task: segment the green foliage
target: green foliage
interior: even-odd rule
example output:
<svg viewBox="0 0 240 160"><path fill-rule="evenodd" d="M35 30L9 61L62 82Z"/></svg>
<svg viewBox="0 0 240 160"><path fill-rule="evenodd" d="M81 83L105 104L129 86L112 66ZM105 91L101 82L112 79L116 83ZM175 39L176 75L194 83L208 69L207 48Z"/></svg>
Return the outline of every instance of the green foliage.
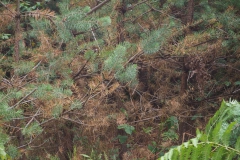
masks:
<svg viewBox="0 0 240 160"><path fill-rule="evenodd" d="M6 154L4 145L0 144L0 159L3 160L10 160L11 159L9 155Z"/></svg>
<svg viewBox="0 0 240 160"><path fill-rule="evenodd" d="M119 124L118 129L124 129L124 130L127 134L131 135L132 133L135 129L134 127L127 124L122 124L124 125L120 125Z"/></svg>
<svg viewBox="0 0 240 160"><path fill-rule="evenodd" d="M186 1L187 3L187 0L186 0L167 0L167 4L166 2L165 6L171 5L169 6L183 7Z"/></svg>
<svg viewBox="0 0 240 160"><path fill-rule="evenodd" d="M58 118L61 114L63 110L63 106L61 105L57 105L53 108L52 112L52 116L55 118Z"/></svg>
<svg viewBox="0 0 240 160"><path fill-rule="evenodd" d="M161 46L166 42L167 38L171 35L171 31L166 27L162 27L164 28L161 28L157 30L153 31L149 33L147 33L149 34L143 37L145 37L144 40L142 40L141 44L144 52L147 54L151 54L155 53L160 50Z"/></svg>
<svg viewBox="0 0 240 160"><path fill-rule="evenodd" d="M131 64L124 68L124 63L126 63L127 49L128 48L132 45L128 43L126 43L122 45L118 45L112 54L111 53L108 57L104 62L104 69L108 71L115 71L115 78L121 82L124 83L130 82L130 84L135 85L137 84L137 72L138 74L137 65L135 64Z"/></svg>
<svg viewBox="0 0 240 160"><path fill-rule="evenodd" d="M150 134L153 130L153 127L146 127L148 128L143 128L143 130L146 134Z"/></svg>
<svg viewBox="0 0 240 160"><path fill-rule="evenodd" d="M76 100L73 102L72 103L70 107L72 109L81 109L82 107L82 102L78 101L80 100Z"/></svg>
<svg viewBox="0 0 240 160"><path fill-rule="evenodd" d="M69 78L70 79L66 79L62 81L61 82L60 86L64 89L70 88L73 84L73 80Z"/></svg>
<svg viewBox="0 0 240 160"><path fill-rule="evenodd" d="M13 159L16 159L19 155L19 153L17 147L12 145L9 145L6 150L7 154Z"/></svg>
<svg viewBox="0 0 240 160"><path fill-rule="evenodd" d="M0 118L1 116L4 121L9 121L15 118L21 118L22 116L22 110L19 109L17 110L13 108L14 109L10 109L9 105L5 102L1 102L3 103L0 103Z"/></svg>
<svg viewBox="0 0 240 160"><path fill-rule="evenodd" d="M123 68L123 64L125 60L126 52L127 48L121 45L118 45L112 54L105 60L104 65L104 69L108 71L114 70L117 71L121 71Z"/></svg>
<svg viewBox="0 0 240 160"><path fill-rule="evenodd" d="M33 68L35 64L34 63L30 61L28 62L23 61L18 64L14 66L15 70L15 72L16 74L21 76L26 74L30 72Z"/></svg>
<svg viewBox="0 0 240 160"><path fill-rule="evenodd" d="M41 126L40 127L39 123L35 122L33 122L27 126L26 125L22 131L22 134L27 136L31 136L40 134L43 130Z"/></svg>
<svg viewBox="0 0 240 160"><path fill-rule="evenodd" d="M167 129L173 128L174 129L178 129L178 125L179 126L177 117L173 116L171 116L166 120L165 125L167 127L169 128Z"/></svg>
<svg viewBox="0 0 240 160"><path fill-rule="evenodd" d="M172 149L163 156L158 160L179 159L192 159L190 160L199 159L206 159L204 160L213 159L217 160L222 159L240 159L240 154L239 145L240 133L238 127L240 123L239 115L240 105L237 101L233 100L228 102L223 101L219 110L215 114L209 121L206 127L205 132L201 132L197 130L197 136L189 141L184 143L177 147ZM176 151L179 153L176 157ZM234 137L234 141L230 140Z"/></svg>
<svg viewBox="0 0 240 160"><path fill-rule="evenodd" d="M34 5L30 4L32 3L28 1L21 1L20 4L20 10L21 12L25 12L34 10L38 9L42 6L40 2L38 2Z"/></svg>
<svg viewBox="0 0 240 160"><path fill-rule="evenodd" d="M164 140L177 140L178 138L178 133L177 135L176 130L172 129L169 129L169 130L163 133L162 135Z"/></svg>
<svg viewBox="0 0 240 160"><path fill-rule="evenodd" d="M53 90L53 86L49 84L40 84L37 88L37 89L33 94L33 96L40 99L47 100L51 99L51 94ZM30 86L31 88L33 87L31 86Z"/></svg>
<svg viewBox="0 0 240 160"><path fill-rule="evenodd" d="M148 145L148 149L153 153L155 153L159 152L159 149L157 144L154 140L152 143Z"/></svg>
<svg viewBox="0 0 240 160"><path fill-rule="evenodd" d="M6 134L1 131L3 130L0 130L0 158L1 160L5 160L10 159L9 155L8 155L4 146L10 139L9 138L7 134L6 136Z"/></svg>
<svg viewBox="0 0 240 160"><path fill-rule="evenodd" d="M117 79L121 82L125 83L127 82L131 82L135 80L136 80L137 74L138 73L137 66L136 64L131 64L133 65L129 65L125 70L117 72L115 75L116 79Z"/></svg>
<svg viewBox="0 0 240 160"><path fill-rule="evenodd" d="M179 126L177 117L173 116L171 116L165 121L164 125L167 129L167 131L163 132L163 134L162 135L164 140L177 140L178 138L178 136L177 131Z"/></svg>
<svg viewBox="0 0 240 160"><path fill-rule="evenodd" d="M240 83L235 75L225 76L229 72L225 68L238 70L238 63L234 64L230 61L238 62L239 44L239 0L208 1L204 0L194 1L194 19L192 24L183 25L188 17L188 0L143 1L131 0L123 1L111 0L89 15L91 8L101 1L96 1L44 0L51 3L51 8L55 7L56 15L48 19L24 19L26 13L49 5L42 2L21 1L21 26L20 63L13 63L9 55L13 54L14 34L13 24L4 24L4 33L0 33L0 48L2 55L0 59L1 63L0 68L1 91L0 96L0 115L4 128L3 132L10 135L10 141L4 141L0 148L5 152L4 145L8 142L17 145L16 127L22 127L24 145L32 141L32 137L36 138L33 145L37 144L41 138L45 138L52 125L48 120L56 122L61 126L65 119L62 114L69 116L69 120L75 121L79 118L83 122L83 126L76 127L73 123L75 137L84 137L86 133L92 134L101 127L101 132L98 136L100 141L104 141L104 132L108 130L109 125L97 127L92 127L91 120L98 120L100 113L101 118L105 116L118 117L119 110L123 113L128 122L135 121L142 121L135 124L137 128L142 128L149 138L148 149L156 155L168 149L157 146L164 140L174 142L178 139L178 117L170 116L165 123L157 124L158 118L148 119L155 116L158 111L155 107L165 107L165 99L176 96L179 92L180 71L182 66L181 55L176 56L173 54L196 55L203 59L205 64L200 66L212 67L205 72L217 70L216 83L213 87L210 79L211 90L203 90L204 97L190 88L186 98L179 100L192 107L188 100L204 101L210 95L217 95L224 90L229 94L237 92ZM211 119L204 133L198 132L197 137L168 152L167 159L224 159L239 158L236 154L240 147L239 108L235 109L228 106L222 109ZM116 135L116 132L108 132L107 136L111 134L118 139L121 144L126 143L130 134L132 143L136 138L135 127L125 124L114 128L125 130L126 135ZM90 155L81 155L87 159L107 159L104 153L94 149ZM6 152L13 158L17 157L16 147L9 146ZM133 90L126 87L137 85L138 70L141 70L140 85ZM83 148L84 152L88 150L93 141L89 140ZM163 83L172 88L159 88L158 83ZM55 143L51 136L45 145ZM72 79L81 68L81 74L76 79ZM7 11L5 6L0 5L0 12ZM117 159L118 151L109 159ZM191 86L196 86L194 80L190 79ZM125 107L131 101L134 107ZM44 129L43 137L37 136ZM149 56L140 54L144 52L146 54L158 54ZM160 133L157 137L154 133L157 129ZM92 105L97 106L90 110L86 110ZM200 71L199 68L191 68L190 70ZM69 158L73 157L76 152L75 147L73 153ZM25 154L31 154L31 147ZM107 116L102 108L107 108ZM39 123L45 122L43 129ZM86 135L91 137L95 140L96 136ZM159 64L155 58L161 59ZM30 43L33 39L35 46ZM35 69L36 62L40 63ZM47 155L52 159L58 158ZM8 71L12 75L5 75ZM196 119L197 114L191 118ZM213 63L208 63L210 58ZM10 3L10 7L16 6ZM127 83L124 87L121 83ZM93 132L88 128L94 128ZM38 160L42 156L36 156ZM169 66L168 61L173 63ZM45 13L40 11L34 13ZM120 83L115 83L117 79ZM39 111L35 112L36 107ZM5 18L2 19L8 23ZM87 82L91 81L91 85ZM118 109L122 107L126 109Z"/></svg>
<svg viewBox="0 0 240 160"><path fill-rule="evenodd" d="M97 24L100 26L106 26L110 24L111 23L111 19L108 16L100 18L97 20L93 18L90 18L86 17L86 14L90 11L90 7L89 6L83 7L78 7L72 8L70 9L68 0L65 0L59 3L59 8L61 13L55 22L57 27L59 38L65 42L69 42L73 37L72 31L83 32L85 32L91 30L92 27Z"/></svg>
<svg viewBox="0 0 240 160"><path fill-rule="evenodd" d="M85 53L84 55L85 59L89 60L90 59L95 59L96 55L97 54L93 52L95 51L90 50L86 52Z"/></svg>
<svg viewBox="0 0 240 160"><path fill-rule="evenodd" d="M117 138L118 138L120 143L122 144L126 142L128 138L128 136L124 135L118 135Z"/></svg>
<svg viewBox="0 0 240 160"><path fill-rule="evenodd" d="M64 98L68 96L71 96L72 95L72 91L69 89L58 88L54 88L53 93L52 93L55 98Z"/></svg>
<svg viewBox="0 0 240 160"><path fill-rule="evenodd" d="M104 27L105 27L111 24L111 18L107 16L108 17L103 17L99 19L99 24Z"/></svg>
<svg viewBox="0 0 240 160"><path fill-rule="evenodd" d="M39 31L45 31L45 33L52 33L50 32L51 30L51 25L49 21L45 19L40 19L36 21L35 19L30 19L30 25L34 28L28 32L29 39L30 38L37 38L37 37L39 33Z"/></svg>
<svg viewBox="0 0 240 160"><path fill-rule="evenodd" d="M0 34L0 40L6 40L10 38L11 34L7 34L3 33L4 34Z"/></svg>

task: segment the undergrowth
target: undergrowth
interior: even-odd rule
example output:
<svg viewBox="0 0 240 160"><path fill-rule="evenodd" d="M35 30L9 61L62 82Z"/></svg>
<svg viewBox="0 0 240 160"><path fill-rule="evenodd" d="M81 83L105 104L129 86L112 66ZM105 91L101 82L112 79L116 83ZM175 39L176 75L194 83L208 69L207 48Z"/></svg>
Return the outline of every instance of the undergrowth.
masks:
<svg viewBox="0 0 240 160"><path fill-rule="evenodd" d="M203 160L207 160L211 159L216 160L225 160L240 159L240 132L239 128L240 120L240 103L235 100L231 100L228 102L223 101L220 108L209 121L206 126L205 131L201 131L197 130L196 137L189 140L189 141L185 142L181 145L173 148L168 151L165 155L158 159L160 160L177 160L181 159L185 160L188 159L195 160L199 159Z"/></svg>

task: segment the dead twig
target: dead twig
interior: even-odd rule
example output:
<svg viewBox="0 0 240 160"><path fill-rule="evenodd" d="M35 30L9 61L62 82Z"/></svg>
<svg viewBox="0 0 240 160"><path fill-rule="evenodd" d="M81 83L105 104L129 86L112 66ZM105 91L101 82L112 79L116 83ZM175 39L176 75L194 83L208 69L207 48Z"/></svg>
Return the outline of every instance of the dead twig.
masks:
<svg viewBox="0 0 240 160"><path fill-rule="evenodd" d="M12 109L18 105L32 94L38 89L36 88L28 94L19 101L14 105L9 108L9 110Z"/></svg>
<svg viewBox="0 0 240 160"><path fill-rule="evenodd" d="M88 15L94 12L99 9L105 4L108 2L110 2L110 0L106 0L104 1L98 5L93 8L91 8L93 9L86 14Z"/></svg>
<svg viewBox="0 0 240 160"><path fill-rule="evenodd" d="M37 115L40 115L38 114L40 110L40 108L39 108L36 113L32 116L31 120L28 122L24 128L27 128Z"/></svg>
<svg viewBox="0 0 240 160"><path fill-rule="evenodd" d="M76 78L80 75L82 71L90 60L92 58L89 58L78 72L79 73L75 73L77 74L72 78L75 80L76 80Z"/></svg>

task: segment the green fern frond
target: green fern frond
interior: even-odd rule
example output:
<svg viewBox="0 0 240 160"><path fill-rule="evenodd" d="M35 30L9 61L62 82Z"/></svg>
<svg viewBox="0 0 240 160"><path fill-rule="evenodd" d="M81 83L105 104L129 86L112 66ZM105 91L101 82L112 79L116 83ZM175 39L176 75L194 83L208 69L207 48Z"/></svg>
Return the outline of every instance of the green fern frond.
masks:
<svg viewBox="0 0 240 160"><path fill-rule="evenodd" d="M168 155L170 156L172 160L177 160L178 159L180 155L178 154L180 154L178 150L173 150L172 155L173 156Z"/></svg>
<svg viewBox="0 0 240 160"><path fill-rule="evenodd" d="M205 144L203 149L202 156L202 160L209 160L210 158L210 154L212 150L212 144L208 143L209 144Z"/></svg>
<svg viewBox="0 0 240 160"><path fill-rule="evenodd" d="M218 150L214 152L212 158L214 160L218 160L222 159L222 156L223 158L225 153L226 155L226 150L222 147L216 149Z"/></svg>
<svg viewBox="0 0 240 160"><path fill-rule="evenodd" d="M223 101L220 108L216 113L209 121L205 132L201 132L197 129L197 137L190 140L184 143L176 148L172 149L164 155L161 159L162 160L183 159L187 159L196 160L200 159L207 160L211 159L216 160L223 160L227 159L231 160L235 158L240 158L240 135L238 130L239 122L233 120L240 120L237 118L233 118L240 113L238 113L240 109L240 104L236 101L231 101L227 102ZM179 155L176 159L176 151L180 152ZM175 152L174 157L172 156Z"/></svg>
<svg viewBox="0 0 240 160"><path fill-rule="evenodd" d="M185 147L184 146L181 150L179 158L179 160L186 160L184 159L190 155L186 154L190 152L186 152L189 150L191 153L191 150Z"/></svg>
<svg viewBox="0 0 240 160"><path fill-rule="evenodd" d="M219 133L221 128L222 128L222 122L219 122L213 130L210 137L209 136L209 140L213 141L217 143L220 141L220 137L221 138Z"/></svg>
<svg viewBox="0 0 240 160"><path fill-rule="evenodd" d="M183 151L184 159L184 160L189 159L191 155L191 153L194 148L194 146L190 146L192 145L188 146L186 150L185 151L184 153Z"/></svg>
<svg viewBox="0 0 240 160"><path fill-rule="evenodd" d="M228 153L225 159L226 160L233 160L236 155L236 152L232 151L229 152L231 153Z"/></svg>
<svg viewBox="0 0 240 160"><path fill-rule="evenodd" d="M192 151L191 158L190 159L194 160L201 159L200 155L201 157L201 153L203 146L200 144L198 144L197 147L193 148Z"/></svg>
<svg viewBox="0 0 240 160"><path fill-rule="evenodd" d="M239 136L236 142L235 147L236 150L240 150L240 136Z"/></svg>
<svg viewBox="0 0 240 160"><path fill-rule="evenodd" d="M227 128L224 133L222 139L222 143L227 146L229 146L230 139L232 130L235 125L237 122L232 122Z"/></svg>

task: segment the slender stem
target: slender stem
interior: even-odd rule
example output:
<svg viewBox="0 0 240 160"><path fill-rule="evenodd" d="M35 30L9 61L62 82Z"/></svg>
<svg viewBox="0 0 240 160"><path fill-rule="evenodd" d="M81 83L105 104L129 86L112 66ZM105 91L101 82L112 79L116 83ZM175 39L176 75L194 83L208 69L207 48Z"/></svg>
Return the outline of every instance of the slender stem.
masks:
<svg viewBox="0 0 240 160"><path fill-rule="evenodd" d="M14 59L15 57L15 62L19 62L19 49L20 33L20 0L17 0L17 5L16 12L17 12L15 16L16 21L15 32L15 43L14 47L15 53L14 57L15 55Z"/></svg>

